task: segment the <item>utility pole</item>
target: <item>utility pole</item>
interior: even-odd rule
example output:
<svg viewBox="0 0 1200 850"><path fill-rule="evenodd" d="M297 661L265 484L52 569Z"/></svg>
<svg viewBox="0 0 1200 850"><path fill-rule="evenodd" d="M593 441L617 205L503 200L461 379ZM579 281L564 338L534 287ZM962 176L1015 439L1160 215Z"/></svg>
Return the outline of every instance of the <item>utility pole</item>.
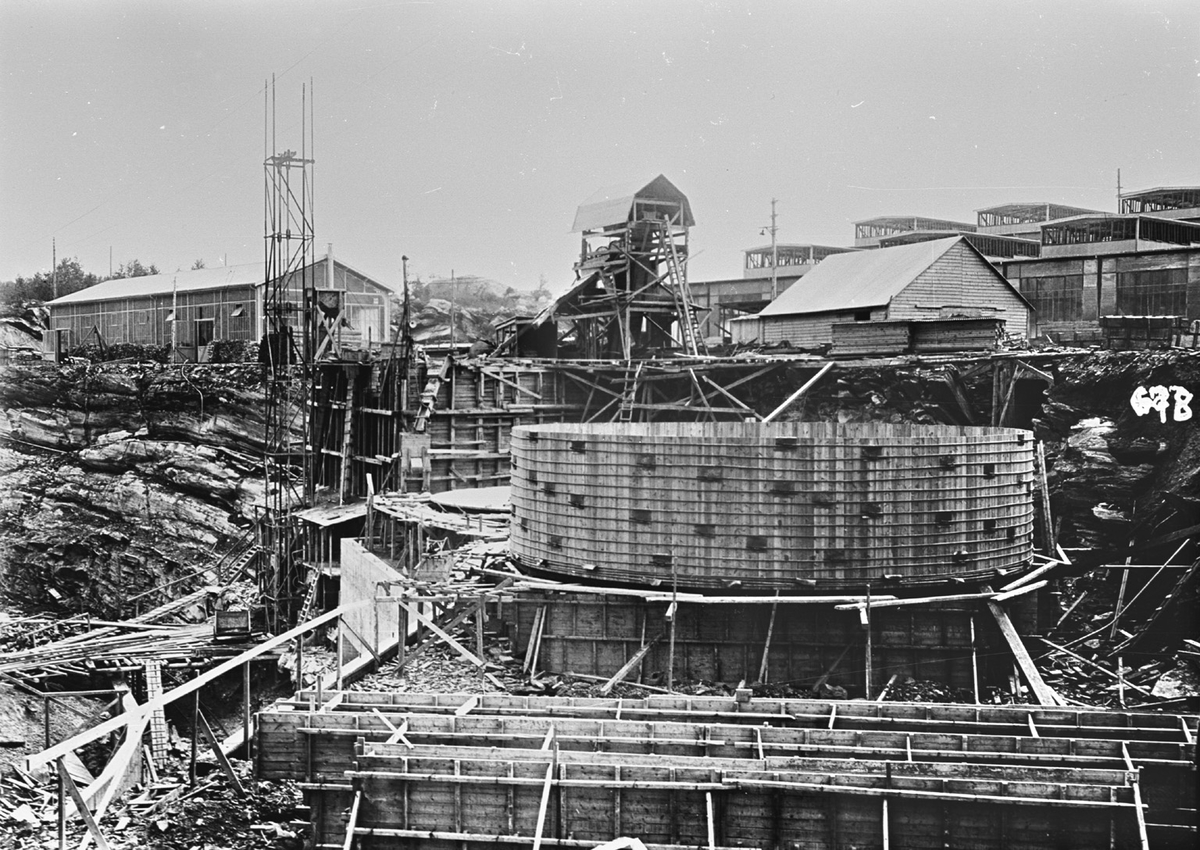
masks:
<svg viewBox="0 0 1200 850"><path fill-rule="evenodd" d="M771 203L771 223L769 230L771 237L772 258L771 291L772 300L777 299L779 294L778 290L777 267L777 241L776 237L777 231L776 219L777 221L776 209L777 199L772 198Z"/></svg>
<svg viewBox="0 0 1200 850"><path fill-rule="evenodd" d="M1117 212L1119 215L1122 211L1122 200L1121 195L1122 191L1121 180L1121 173L1119 167L1117 170Z"/></svg>
<svg viewBox="0 0 1200 850"><path fill-rule="evenodd" d="M177 276L173 276L172 284L171 335L171 349L169 358L169 362L175 363L178 343L178 337L177 330L179 321L177 295Z"/></svg>
<svg viewBox="0 0 1200 850"><path fill-rule="evenodd" d="M451 287L452 305L450 317L450 342L452 350L456 342L456 328L457 296L457 290L454 271L452 268L451 273Z"/></svg>
<svg viewBox="0 0 1200 850"><path fill-rule="evenodd" d="M52 290L54 299L58 298L57 275L56 244L56 239L52 236Z"/></svg>
<svg viewBox="0 0 1200 850"><path fill-rule="evenodd" d="M403 322L402 329L403 333L407 335L407 324L409 316L409 289L407 273L407 263L409 258L405 255L402 255L402 276L403 288L402 297L403 311L402 318Z"/></svg>

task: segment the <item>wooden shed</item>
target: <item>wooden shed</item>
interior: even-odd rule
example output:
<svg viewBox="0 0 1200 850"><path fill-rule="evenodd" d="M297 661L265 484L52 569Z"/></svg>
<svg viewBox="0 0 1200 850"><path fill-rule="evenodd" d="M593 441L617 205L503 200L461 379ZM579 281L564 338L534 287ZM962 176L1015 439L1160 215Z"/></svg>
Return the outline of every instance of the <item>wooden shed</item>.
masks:
<svg viewBox="0 0 1200 850"><path fill-rule="evenodd" d="M204 360L208 345L218 340L259 341L266 330L263 312L265 263L248 264L110 280L48 302L51 332L47 334L47 349L60 353L89 342L176 345L179 356L192 360ZM377 345L389 337L391 289L329 254L314 261L311 278L318 293L337 293L341 314L342 348L356 349ZM302 299L298 274L293 286L297 317Z"/></svg>
<svg viewBox="0 0 1200 850"><path fill-rule="evenodd" d="M853 322L924 321L960 318L990 318L1003 320L1005 333L1022 338L1029 335L1033 322L1033 307L975 247L960 236L947 239L830 256L758 314L758 338L766 344L785 342L799 348L816 348L833 343L833 325Z"/></svg>

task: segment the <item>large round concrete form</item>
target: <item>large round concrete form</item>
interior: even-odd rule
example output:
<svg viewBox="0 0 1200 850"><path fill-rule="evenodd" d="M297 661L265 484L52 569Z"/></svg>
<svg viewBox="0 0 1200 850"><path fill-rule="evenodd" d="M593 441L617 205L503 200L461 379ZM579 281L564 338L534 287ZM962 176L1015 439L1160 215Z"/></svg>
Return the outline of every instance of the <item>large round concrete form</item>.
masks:
<svg viewBox="0 0 1200 850"><path fill-rule="evenodd" d="M1005 428L896 425L881 423L616 423L597 425L546 425L514 428L512 436L512 551L526 566L601 581L700 588L780 588L796 592L807 586L836 589L981 579L1028 564L1032 551L1033 440L1029 431Z"/></svg>

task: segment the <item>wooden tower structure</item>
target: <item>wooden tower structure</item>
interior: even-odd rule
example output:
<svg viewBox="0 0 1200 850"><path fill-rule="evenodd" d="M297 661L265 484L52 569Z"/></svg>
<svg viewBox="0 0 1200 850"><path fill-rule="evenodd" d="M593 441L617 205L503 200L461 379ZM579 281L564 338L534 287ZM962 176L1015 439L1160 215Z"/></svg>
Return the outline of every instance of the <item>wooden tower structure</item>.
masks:
<svg viewBox="0 0 1200 850"><path fill-rule="evenodd" d="M581 233L581 256L575 267L578 281L552 304L549 312L558 320L568 320L573 327L574 347L581 358L632 360L648 353L670 348L694 355L705 352L686 278L689 228L695 223L687 197L661 174L648 183L602 190L579 206L572 231Z"/></svg>

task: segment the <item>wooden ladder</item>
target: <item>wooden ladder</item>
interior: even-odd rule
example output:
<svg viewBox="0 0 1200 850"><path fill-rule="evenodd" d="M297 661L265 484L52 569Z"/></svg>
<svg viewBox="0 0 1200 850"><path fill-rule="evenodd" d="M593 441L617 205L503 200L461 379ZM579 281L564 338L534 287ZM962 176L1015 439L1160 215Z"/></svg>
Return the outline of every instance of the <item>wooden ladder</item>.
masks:
<svg viewBox="0 0 1200 850"><path fill-rule="evenodd" d="M620 400L616 418L620 422L632 422L638 388L638 380L643 365L640 361L635 366L632 361L626 361L626 368L624 374Z"/></svg>
<svg viewBox="0 0 1200 850"><path fill-rule="evenodd" d="M306 588L304 597L298 614L297 623L303 623L310 619L312 610L315 602L319 580L322 570L317 567L310 567L306 581Z"/></svg>
<svg viewBox="0 0 1200 850"><path fill-rule="evenodd" d="M437 396L442 384L449 375L453 365L453 357L448 355L437 372L430 375L421 395L420 408L414 423L414 430L418 433L425 433L428 419L436 405Z"/></svg>
<svg viewBox="0 0 1200 850"><path fill-rule="evenodd" d="M695 307L691 300L689 288L685 278L668 221L662 221L658 230L661 251L667 263L667 272L663 283L671 293L675 301L683 344L688 353L693 355L708 354L696 316Z"/></svg>

